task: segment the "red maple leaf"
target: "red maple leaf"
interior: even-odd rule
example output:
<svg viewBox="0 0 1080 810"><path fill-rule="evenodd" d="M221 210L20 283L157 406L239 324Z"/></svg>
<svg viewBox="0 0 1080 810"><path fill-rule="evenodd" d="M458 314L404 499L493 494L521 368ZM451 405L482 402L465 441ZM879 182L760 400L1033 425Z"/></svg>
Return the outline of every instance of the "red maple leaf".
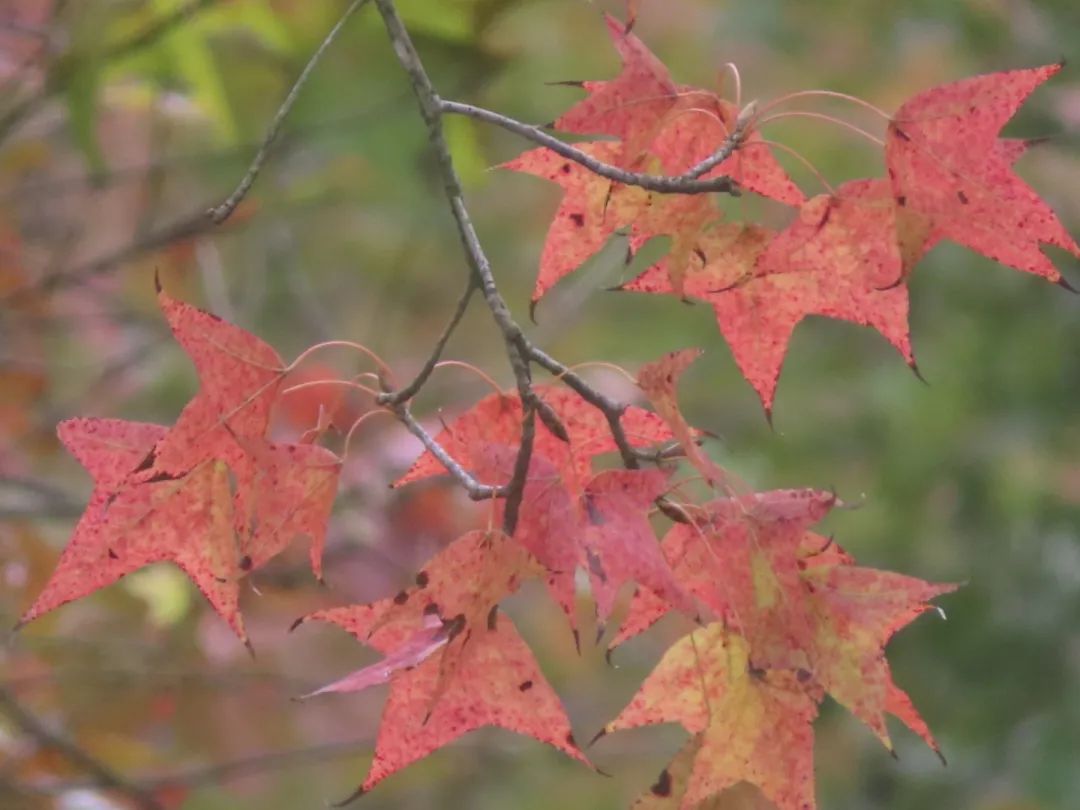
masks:
<svg viewBox="0 0 1080 810"><path fill-rule="evenodd" d="M371 605L357 605L319 611L301 619L333 622L385 655L383 660L311 694L354 691L389 680L391 689L377 737L374 762L358 793L368 791L386 777L470 731L490 724L534 737L588 764L574 741L564 709L530 651L509 620L497 612L497 603L540 570L518 542L506 536L476 531L464 535L433 558L417 576L415 586Z"/></svg>
<svg viewBox="0 0 1080 810"><path fill-rule="evenodd" d="M608 15L607 26L624 67L614 80L582 83L589 95L554 122L554 128L576 133L613 135L620 140L582 145L582 149L603 162L641 171L679 175L716 152L735 131L740 112L735 105L707 91L674 84L665 66L621 23ZM635 252L646 242L661 235L673 238L668 266L674 289L681 295L682 279L692 254L699 250L698 237L721 215L709 195L651 194L614 183L542 147L525 153L503 166L542 177L565 189L543 247L537 281L531 299L534 306L550 287L593 255L615 231L630 226L630 249ZM805 199L755 131L742 132L736 152L702 176L707 179L728 176L739 186L790 205L799 205Z"/></svg>
<svg viewBox="0 0 1080 810"><path fill-rule="evenodd" d="M885 723L885 713L893 714L918 735L940 756L940 751L928 728L912 704L908 695L893 682L883 648L895 633L931 607L928 600L957 588L951 584L936 584L891 572L853 566L851 558L819 559L812 555L803 559L801 579L807 589L814 630L808 654L813 666L812 677L837 701L866 723L890 751L892 745Z"/></svg>
<svg viewBox="0 0 1080 810"><path fill-rule="evenodd" d="M1032 69L1009 71L978 76L926 90L904 103L895 114L887 130L885 154L892 187L898 206L923 219L938 238L947 238L1009 266L1061 283L1063 278L1042 251L1043 244L1055 245L1080 258L1080 249L1050 207L1011 170L1018 153L1015 148L1004 147L998 133L1034 89L1062 69L1060 63Z"/></svg>
<svg viewBox="0 0 1080 810"><path fill-rule="evenodd" d="M802 604L799 562L808 546L819 549L826 543L807 541L807 529L822 519L837 501L832 493L809 489L769 491L736 498L721 498L691 509L692 523L675 524L665 536L660 546L679 582L718 617L757 642L754 652L757 666L776 665L789 649L806 645L810 631ZM639 589L621 629L611 643L613 648L646 629L672 608Z"/></svg>
<svg viewBox="0 0 1080 810"><path fill-rule="evenodd" d="M896 208L888 184L882 180L857 180L842 185L834 195L819 195L803 204L795 221L778 235L753 225L721 224L710 228L699 241L705 263L690 268L685 280L685 294L708 301L713 306L719 326L742 373L759 394L767 414L771 413L777 382L794 328L808 315L822 315L876 328L913 367L914 359L908 332L908 290L894 282L903 275L900 253L896 240ZM621 289L657 293L673 293L663 260Z"/></svg>
<svg viewBox="0 0 1080 810"><path fill-rule="evenodd" d="M616 156L611 162L624 167L634 166L652 140L667 114L678 100L678 89L665 66L636 35L611 15L605 15L605 21L614 46L622 62L622 71L614 80L581 82L588 95L556 120L553 125L555 129L571 133L615 136L619 141Z"/></svg>
<svg viewBox="0 0 1080 810"><path fill-rule="evenodd" d="M622 61L622 71L614 80L582 82L588 96L554 121L555 129L581 134L612 135L620 140L609 148L619 150L611 161L625 167L645 168L648 155L658 159L662 171L678 176L714 153L734 131L740 110L733 104L708 91L674 83L662 62L619 21L607 14L606 23L614 45ZM789 205L799 205L805 198L776 161L756 132L745 133L735 154L702 176L706 178L730 176L738 185Z"/></svg>
<svg viewBox="0 0 1080 810"><path fill-rule="evenodd" d="M663 556L648 517L648 510L668 486L669 472L662 470L607 470L586 480L562 478L561 470L541 455L533 454L523 493L515 537L547 569L546 583L554 599L559 603L575 627L576 571L582 566L588 573L596 606L598 629L601 634L621 586L631 581L639 583L665 603L690 614L697 613L693 601L676 581ZM481 471L496 480L510 477L517 450L504 447L479 451L487 461ZM503 504L497 506L493 519L502 520Z"/></svg>
<svg viewBox="0 0 1080 810"><path fill-rule="evenodd" d="M20 625L60 605L93 592L150 563L169 560L180 566L241 638L247 641L238 607L240 579L278 553L298 534L310 536L312 568L319 576L326 525L336 491L341 462L331 451L314 445L271 443L266 437L270 411L284 368L278 354L258 338L205 312L172 299L159 289L159 302L173 332L196 366L201 386L171 428L119 420L77 419L60 424L60 439L93 476L95 485L89 504L47 585L21 619Z"/></svg>
<svg viewBox="0 0 1080 810"><path fill-rule="evenodd" d="M244 633L238 605L240 567L232 521L232 499L225 462L202 462L181 476L129 485L130 471L168 431L162 426L108 419L82 419L63 422L58 431L63 442L94 476L95 484L89 503L45 588L22 616L20 626L61 605L94 592L151 563L169 561L176 563L195 583L217 611L243 639Z"/></svg>
<svg viewBox="0 0 1080 810"><path fill-rule="evenodd" d="M689 461L698 471L710 486L716 486L728 481L728 475L703 452L697 441L697 432L691 427L682 414L678 404L676 386L682 374L702 353L700 349L687 349L670 353L658 360L643 366L638 374L638 384L660 416L665 420Z"/></svg>
<svg viewBox="0 0 1080 810"><path fill-rule="evenodd" d="M503 168L534 175L558 184L565 191L549 227L541 255L539 272L531 298L533 305L562 278L575 270L599 250L616 231L629 225L643 212L650 199L649 193L639 188L615 183L545 148L539 148L527 152L504 164ZM602 161L609 162L615 161L621 151L619 143L599 142L579 145L581 150Z"/></svg>
<svg viewBox="0 0 1080 810"><path fill-rule="evenodd" d="M690 615L697 614L694 602L679 583L668 566L647 516L652 503L667 489L669 473L661 470L613 470L600 473L589 482L580 501L580 527L576 535L582 537L601 631L613 608L616 595L623 584L634 580L668 604Z"/></svg>

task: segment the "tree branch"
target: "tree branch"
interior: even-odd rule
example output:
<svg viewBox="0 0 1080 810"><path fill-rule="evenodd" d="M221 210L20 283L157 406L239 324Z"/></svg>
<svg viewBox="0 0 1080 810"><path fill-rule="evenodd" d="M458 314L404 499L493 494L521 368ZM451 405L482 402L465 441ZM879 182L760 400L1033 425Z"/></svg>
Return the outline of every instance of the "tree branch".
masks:
<svg viewBox="0 0 1080 810"><path fill-rule="evenodd" d="M625 468L634 469L638 467L639 454L630 443L621 423L621 416L625 411L626 405L611 399L591 386L582 378L566 366L537 347L529 345L529 357L554 375L582 397L587 402L597 408L605 416L614 440L622 458Z"/></svg>
<svg viewBox="0 0 1080 810"><path fill-rule="evenodd" d="M537 396L532 388L529 360L530 345L497 287L490 264L468 213L461 184L444 134L442 122L443 106L392 0L375 0L397 57L408 76L428 130L428 139L435 155L451 211L470 270L501 333L525 413L522 425L522 440L511 481L505 488L499 488L489 496L509 495L503 520L509 534L515 527L529 465L535 428L534 415L538 412L545 424L557 435L566 438L567 434L552 409Z"/></svg>
<svg viewBox="0 0 1080 810"><path fill-rule="evenodd" d="M737 186L731 178L726 176L704 180L697 179L732 155L742 142L743 134L737 127L715 153L683 174L676 176L654 175L629 171L600 161L583 151L551 135L539 128L477 106L451 101L440 101L439 106L442 112L461 115L493 124L523 137L583 166L598 175L626 185L636 186L661 193L698 194L714 192L737 194Z"/></svg>
<svg viewBox="0 0 1080 810"><path fill-rule="evenodd" d="M55 750L71 763L91 776L99 786L117 791L133 801L140 810L164 810L163 806L150 793L116 772L112 768L98 760L63 734L52 730L36 716L23 707L13 694L6 687L0 686L0 710L17 726L40 745Z"/></svg>
<svg viewBox="0 0 1080 810"><path fill-rule="evenodd" d="M225 201L207 211L207 215L214 224L221 224L231 215L250 190L264 163L271 147L279 134L282 124L294 105L302 89L315 67L352 15L370 0L353 0L310 58L272 119L270 126L247 171L236 188Z"/></svg>
<svg viewBox="0 0 1080 810"><path fill-rule="evenodd" d="M211 225L203 210L197 210L188 215L147 232L134 241L105 256L90 261L73 269L44 276L41 280L32 286L17 288L4 298L0 298L0 304L16 303L28 295L48 292L82 282L87 279L110 271L116 266L145 253L150 252L207 231Z"/></svg>

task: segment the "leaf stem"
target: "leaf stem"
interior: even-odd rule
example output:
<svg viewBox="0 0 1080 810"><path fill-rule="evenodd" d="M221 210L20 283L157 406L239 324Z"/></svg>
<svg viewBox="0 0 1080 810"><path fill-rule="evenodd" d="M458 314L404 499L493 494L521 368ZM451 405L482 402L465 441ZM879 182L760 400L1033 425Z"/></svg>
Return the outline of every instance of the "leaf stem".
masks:
<svg viewBox="0 0 1080 810"><path fill-rule="evenodd" d="M314 345L301 352L283 371L287 373L294 371L301 363L313 354L326 348L348 348L362 353L373 361L380 374L389 379L393 378L392 370L377 353L362 344L345 340L329 340Z"/></svg>
<svg viewBox="0 0 1080 810"><path fill-rule="evenodd" d="M845 100L863 107L878 115L886 120L891 120L891 116L877 106L858 97L842 92L822 89L818 90L805 90L784 95L773 100L764 105L758 112L762 115L778 106L794 99L806 97L827 97Z"/></svg>
<svg viewBox="0 0 1080 810"><path fill-rule="evenodd" d="M757 126L763 126L769 123L788 118L796 117L817 119L829 122L847 129L867 139L879 146L884 147L884 141L876 136L856 125L830 115L808 111L789 111L774 114L757 120Z"/></svg>
<svg viewBox="0 0 1080 810"><path fill-rule="evenodd" d="M468 362L455 360L447 360L437 363L435 368L457 367L468 370L486 382L493 390L497 394L502 394L503 391L492 377L476 366Z"/></svg>

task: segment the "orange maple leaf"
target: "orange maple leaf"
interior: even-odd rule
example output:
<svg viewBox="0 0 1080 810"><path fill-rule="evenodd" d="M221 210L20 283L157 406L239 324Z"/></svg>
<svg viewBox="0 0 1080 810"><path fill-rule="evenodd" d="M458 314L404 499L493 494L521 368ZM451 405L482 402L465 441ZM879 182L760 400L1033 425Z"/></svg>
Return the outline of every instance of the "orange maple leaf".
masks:
<svg viewBox="0 0 1080 810"><path fill-rule="evenodd" d="M795 673L782 670L759 670L751 664L748 641L716 622L681 639L669 649L624 710L603 729L603 733L645 725L676 722L700 739L680 805L687 810L715 794L744 781L756 786L781 810L811 810L815 806L813 784L813 723L820 698L812 686L802 683Z"/></svg>

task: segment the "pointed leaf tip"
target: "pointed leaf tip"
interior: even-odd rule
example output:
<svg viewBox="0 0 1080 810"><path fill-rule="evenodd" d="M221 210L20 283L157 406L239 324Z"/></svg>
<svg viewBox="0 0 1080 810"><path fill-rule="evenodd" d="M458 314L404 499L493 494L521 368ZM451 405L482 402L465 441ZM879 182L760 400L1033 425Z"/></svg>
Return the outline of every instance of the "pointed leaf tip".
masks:
<svg viewBox="0 0 1080 810"><path fill-rule="evenodd" d="M352 793L345 798L336 802L327 801L325 806L329 808L342 808L352 803L359 798L363 796L366 792L365 788L361 785Z"/></svg>
<svg viewBox="0 0 1080 810"><path fill-rule="evenodd" d="M929 387L929 383L922 373L914 359L912 359L908 364L910 369L920 382Z"/></svg>

